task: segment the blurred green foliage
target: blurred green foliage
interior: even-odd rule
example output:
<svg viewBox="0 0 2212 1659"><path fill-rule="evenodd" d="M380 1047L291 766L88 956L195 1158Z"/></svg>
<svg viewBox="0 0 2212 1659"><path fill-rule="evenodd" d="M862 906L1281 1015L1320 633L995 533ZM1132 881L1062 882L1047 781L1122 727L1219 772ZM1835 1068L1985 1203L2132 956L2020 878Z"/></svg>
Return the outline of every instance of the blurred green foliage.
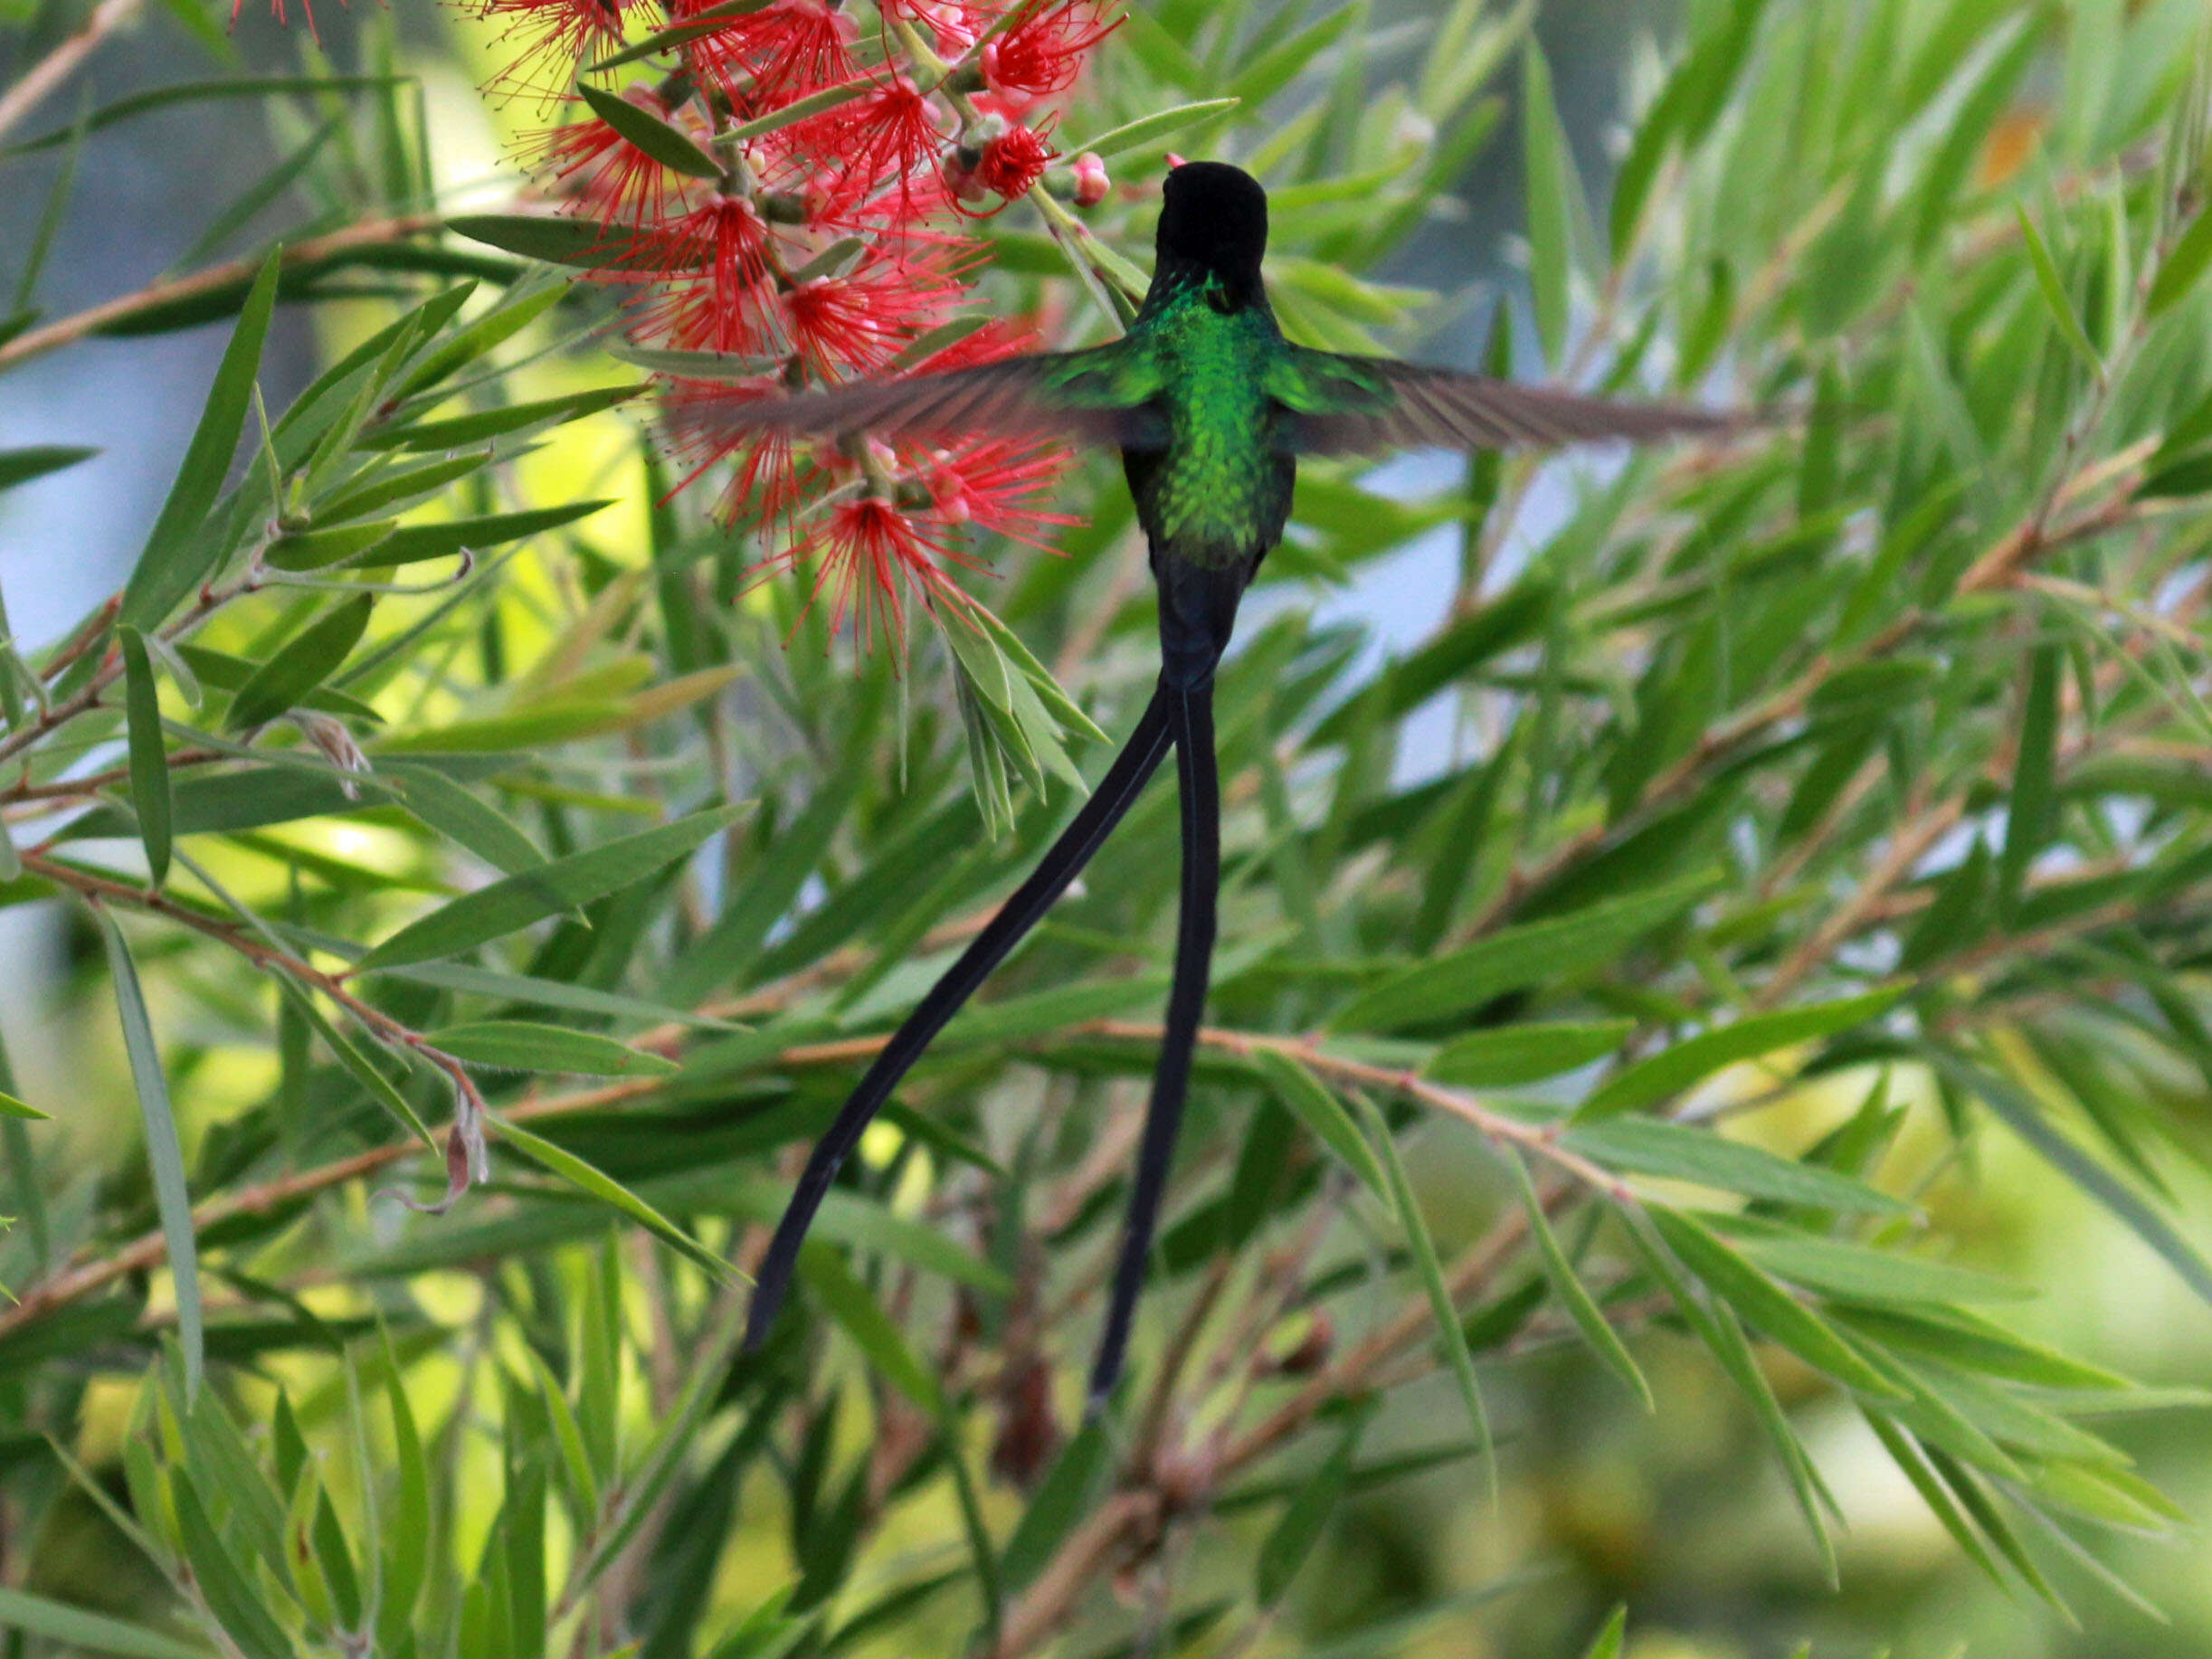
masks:
<svg viewBox="0 0 2212 1659"><path fill-rule="evenodd" d="M1142 280L1153 181L1170 147L1240 160L1274 193L1273 292L1292 333L1348 350L1407 345L1431 301L1374 275L1475 163L1523 169L1529 337L1497 308L1493 368L1771 406L1780 422L1706 450L1588 459L1476 457L1420 496L1315 466L1220 698L1229 871L1212 1024L1128 1391L1106 1426L1069 1420L1151 1052L1174 882L1163 790L935 1053L821 1217L799 1312L762 1354L736 1356L745 1262L854 1070L1068 811L1067 773L1149 685L1150 601L1119 480L1093 468L1059 558L999 549L998 631L869 660L669 484L640 408L591 343L609 314L531 256L562 250L504 214L447 229L410 69L378 17L358 73L181 85L168 98L250 97L294 144L173 280L91 313L44 290L29 238L0 369L97 333L230 328L196 437L122 593L43 649L0 629L0 904L48 905L72 943L51 1045L0 1080L12 1228L0 1243L0 1619L22 1652L794 1656L850 1653L1748 1655L2201 1654L2212 1640L2201 1545L2205 1332L2212 734L2204 638L2212 544L2206 20L2197 1L1693 3L1679 43L1647 63L1608 204L1577 180L1527 7L1457 3L1397 27L1365 8L1163 0L1116 33L1069 127L1120 134L1117 194L1080 235L992 220L994 298L1106 327L1075 294ZM1433 633L1381 658L1301 600L1442 567ZM263 410L255 375L275 306L316 305L331 363L284 412ZM280 251L200 263L276 204L299 211ZM1 166L133 117L142 100L16 142ZM51 448L0 453L0 489L81 459Z"/></svg>

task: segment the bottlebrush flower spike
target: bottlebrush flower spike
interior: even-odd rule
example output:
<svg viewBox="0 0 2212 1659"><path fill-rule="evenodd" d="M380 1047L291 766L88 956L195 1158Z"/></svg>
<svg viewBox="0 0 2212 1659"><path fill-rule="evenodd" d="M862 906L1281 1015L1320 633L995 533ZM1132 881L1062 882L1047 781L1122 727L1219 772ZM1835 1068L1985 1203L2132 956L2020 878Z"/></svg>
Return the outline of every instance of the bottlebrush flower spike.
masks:
<svg viewBox="0 0 2212 1659"><path fill-rule="evenodd" d="M513 60L489 88L505 98L529 97L546 108L564 95L582 66L591 58L619 49L623 41L623 0L460 0L465 8L480 21L502 24L501 43L515 43Z"/></svg>
<svg viewBox="0 0 2212 1659"><path fill-rule="evenodd" d="M908 595L933 611L941 600L953 612L964 612L975 603L951 578L947 566L981 568L945 538L881 497L865 494L832 505L821 531L770 562L770 568L794 568L812 555L817 570L807 604L816 603L826 586L832 592L832 630L840 630L851 613L865 647L872 646L877 630L888 621L890 630L903 632Z"/></svg>
<svg viewBox="0 0 2212 1659"><path fill-rule="evenodd" d="M919 478L937 514L951 524L973 526L1045 551L1056 551L1045 533L1081 523L1076 517L1049 510L1043 504L1066 466L1064 453L1043 445L1004 440L977 441L956 450L938 452L919 469Z"/></svg>
<svg viewBox="0 0 2212 1659"><path fill-rule="evenodd" d="M678 203L698 183L674 174L625 139L604 121L594 117L528 135L520 152L548 182L549 193L564 197L567 210L579 216L597 218L603 225L641 225L660 221L670 214L672 198ZM624 96L659 118L669 121L672 113L645 89L633 87Z"/></svg>
<svg viewBox="0 0 2212 1659"><path fill-rule="evenodd" d="M1025 194L1059 154L1040 131L1017 124L984 144L973 175L977 185L1001 197L1002 207Z"/></svg>
<svg viewBox="0 0 2212 1659"><path fill-rule="evenodd" d="M774 0L762 10L736 16L694 39L686 48L694 72L714 84L746 117L760 114L813 92L850 81L858 73L852 54L859 27L850 16L821 0ZM719 0L685 0L670 11L675 21L709 8Z"/></svg>
<svg viewBox="0 0 2212 1659"><path fill-rule="evenodd" d="M845 187L840 194L846 201L859 201L886 181L905 218L915 219L935 206L944 187L938 163L948 118L905 74L894 73L880 82L876 91L820 117L829 153L843 152L845 158L836 173ZM917 173L925 175L936 189L917 199L914 188Z"/></svg>
<svg viewBox="0 0 2212 1659"><path fill-rule="evenodd" d="M908 343L947 317L962 292L956 268L964 256L952 248L932 249L916 258L878 247L848 273L794 281L780 296L783 330L805 368L818 380L831 383L858 374L883 373Z"/></svg>
<svg viewBox="0 0 2212 1659"><path fill-rule="evenodd" d="M982 50L981 65L986 83L996 91L1035 99L1067 90L1079 76L1085 55L1121 25L1121 17L1106 18L1097 0L1026 0L1017 19Z"/></svg>

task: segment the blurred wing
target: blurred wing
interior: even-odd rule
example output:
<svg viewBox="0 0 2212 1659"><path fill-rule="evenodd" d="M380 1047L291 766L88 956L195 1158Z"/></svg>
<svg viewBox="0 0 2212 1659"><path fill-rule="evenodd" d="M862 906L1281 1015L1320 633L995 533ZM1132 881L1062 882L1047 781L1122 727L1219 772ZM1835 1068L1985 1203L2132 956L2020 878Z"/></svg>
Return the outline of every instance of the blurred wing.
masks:
<svg viewBox="0 0 2212 1659"><path fill-rule="evenodd" d="M982 365L891 381L869 382L787 397L687 395L675 417L681 424L714 438L734 440L755 434L836 434L858 431L945 442L971 436L1054 438L1104 446L1157 444L1165 428L1146 402L1157 389L1143 356L1125 340L1085 351L1019 356Z"/></svg>
<svg viewBox="0 0 2212 1659"><path fill-rule="evenodd" d="M1609 440L1641 441L1680 436L1718 434L1741 428L1745 417L1674 403L1621 402L1381 358L1359 357L1291 347L1270 382L1269 392L1287 412L1287 448L1306 454L1369 454L1429 448L1495 450Z"/></svg>

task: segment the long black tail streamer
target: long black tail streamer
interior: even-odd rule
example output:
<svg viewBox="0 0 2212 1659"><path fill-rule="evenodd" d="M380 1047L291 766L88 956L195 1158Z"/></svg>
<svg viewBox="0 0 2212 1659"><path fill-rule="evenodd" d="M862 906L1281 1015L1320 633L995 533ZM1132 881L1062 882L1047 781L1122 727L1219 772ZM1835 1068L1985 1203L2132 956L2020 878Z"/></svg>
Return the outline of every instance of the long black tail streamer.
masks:
<svg viewBox="0 0 2212 1659"><path fill-rule="evenodd" d="M761 1265L748 1314L745 1348L759 1347L783 1303L805 1235L842 1163L907 1073L977 989L1059 898L1135 801L1172 742L1174 693L1157 688L1130 737L1094 792L1033 871L914 1010L882 1050L815 1146ZM1206 741L1210 774L1210 727ZM1190 906L1186 870L1184 908ZM1189 836L1186 782L1186 846Z"/></svg>
<svg viewBox="0 0 2212 1659"><path fill-rule="evenodd" d="M1102 1412L1123 1368L1135 1305L1144 1280L1161 1204L1183 1113L1194 1051L1207 992L1216 930L1220 863L1220 798L1212 712L1212 682L1210 677L1191 687L1169 691L1169 734L1178 751L1182 830L1181 903L1176 953L1162 1044L1106 1322L1091 1376L1088 1411L1094 1417Z"/></svg>

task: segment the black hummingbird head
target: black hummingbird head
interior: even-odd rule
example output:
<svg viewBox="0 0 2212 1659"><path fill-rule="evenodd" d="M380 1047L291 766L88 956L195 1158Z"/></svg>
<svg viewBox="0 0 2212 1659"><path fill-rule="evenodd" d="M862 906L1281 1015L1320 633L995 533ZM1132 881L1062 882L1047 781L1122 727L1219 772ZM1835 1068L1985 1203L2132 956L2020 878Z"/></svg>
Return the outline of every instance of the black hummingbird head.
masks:
<svg viewBox="0 0 2212 1659"><path fill-rule="evenodd" d="M1221 276L1234 291L1257 293L1267 233L1267 208L1265 190L1250 175L1227 163L1193 161L1173 168L1166 176L1155 249L1162 266L1195 266Z"/></svg>

